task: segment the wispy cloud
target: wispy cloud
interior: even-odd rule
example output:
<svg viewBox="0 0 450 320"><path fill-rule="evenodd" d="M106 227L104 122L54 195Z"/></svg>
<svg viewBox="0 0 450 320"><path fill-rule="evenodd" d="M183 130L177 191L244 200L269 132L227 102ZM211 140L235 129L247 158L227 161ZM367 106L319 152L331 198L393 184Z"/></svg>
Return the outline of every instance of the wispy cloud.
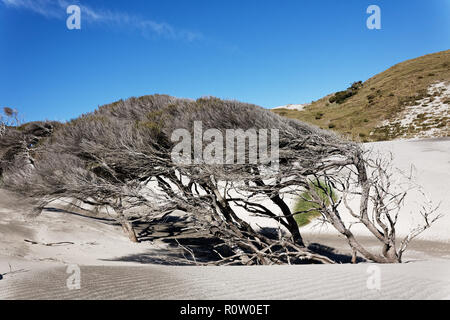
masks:
<svg viewBox="0 0 450 320"><path fill-rule="evenodd" d="M10 7L16 8L25 9L32 11L48 18L63 18L65 11L61 11L61 7L57 1L41 0L1 0L5 6Z"/></svg>
<svg viewBox="0 0 450 320"><path fill-rule="evenodd" d="M119 11L112 11L105 9L94 8L83 4L78 1L74 3L74 1L69 2L66 0L0 0L6 7L27 10L31 11L50 19L67 19L66 8L72 4L76 4L80 7L82 16L82 24L86 23L95 24L102 24L113 27L128 28L132 28L138 30L142 35L147 37L156 36L172 39L176 39L188 41L202 40L203 36L201 33L176 28L169 24L162 22L158 22L138 16Z"/></svg>

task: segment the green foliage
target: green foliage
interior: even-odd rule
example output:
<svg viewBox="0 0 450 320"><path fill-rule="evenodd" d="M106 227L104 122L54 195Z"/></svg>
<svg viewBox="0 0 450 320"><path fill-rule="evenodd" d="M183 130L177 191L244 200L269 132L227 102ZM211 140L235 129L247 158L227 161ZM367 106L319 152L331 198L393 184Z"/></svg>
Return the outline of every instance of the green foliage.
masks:
<svg viewBox="0 0 450 320"><path fill-rule="evenodd" d="M351 86L344 91L340 91L334 94L329 100L330 104L335 102L338 104L342 104L346 100L357 93L362 86L363 86L362 81L357 81L359 82L354 82Z"/></svg>
<svg viewBox="0 0 450 320"><path fill-rule="evenodd" d="M317 210L311 210L319 207L317 203L309 202L312 198L311 194L307 190L300 195L300 196L296 203L294 208L294 212L309 211L293 215L299 227L302 227L307 225L316 218L320 217L321 213ZM312 188L314 188L316 192L321 198L327 206L330 205L330 200L327 194L331 194L332 200L336 201L337 197L334 191L323 182L322 181L319 183L315 182L310 184Z"/></svg>
<svg viewBox="0 0 450 320"><path fill-rule="evenodd" d="M370 104L373 103L374 99L375 99L375 95L373 94L369 94L367 97L367 99Z"/></svg>

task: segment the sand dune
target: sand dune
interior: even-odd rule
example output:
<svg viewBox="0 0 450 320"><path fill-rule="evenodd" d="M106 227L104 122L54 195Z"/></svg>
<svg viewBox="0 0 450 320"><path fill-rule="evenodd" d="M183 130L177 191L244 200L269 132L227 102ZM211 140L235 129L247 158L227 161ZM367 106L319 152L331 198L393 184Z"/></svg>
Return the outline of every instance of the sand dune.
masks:
<svg viewBox="0 0 450 320"><path fill-rule="evenodd" d="M226 300L241 299L413 299L444 299L450 297L450 261L420 262L402 265L369 265L380 269L380 289L368 287L367 282L372 273L367 264L351 265L314 265L258 267L167 267L157 266L135 267L107 267L89 266L81 267L81 290L68 290L66 283L68 276L65 267L55 267L23 274L0 282L0 299L222 299Z"/></svg>
<svg viewBox="0 0 450 320"><path fill-rule="evenodd" d="M404 172L409 172L411 168L418 184L422 186L424 191L429 199L436 205L440 204L439 212L444 216L439 220L430 229L425 231L419 238L426 240L432 240L450 243L450 138L443 138L441 139L417 140L401 140L385 142L372 143L365 145L375 152L379 152L383 154L392 153L394 157L393 164ZM403 236L421 222L420 216L416 215L421 203L424 199L422 195L416 191L412 191L405 200L405 206L402 210L397 228L398 235ZM352 230L355 234L362 235L368 235L367 230L361 226L355 226ZM309 232L317 231L317 229L312 226L303 231ZM352 221L351 215L347 214L343 216L348 222ZM329 228L321 230L323 232L334 233L334 230ZM358 203L350 203L353 207L357 208Z"/></svg>
<svg viewBox="0 0 450 320"><path fill-rule="evenodd" d="M257 267L182 267L148 264L147 255L164 257L167 248L163 243L149 242L135 244L128 241L118 226L84 217L80 213L48 210L36 218L28 216L31 206L24 201L5 191L0 191L0 274L5 274L0 283L0 299L450 299L450 219L448 215L413 244L405 257L406 264L392 265L360 264L356 265L312 265ZM417 171L418 182L422 184L435 201L443 200L442 208L449 213L450 175L450 139L423 141L396 141L371 144L374 149L393 152L398 166L407 167L411 162ZM316 229L309 227L302 231L307 242L318 242L335 248L342 253L348 253L348 247L344 239L335 235L332 229ZM68 278L67 267L70 263L81 267L81 290L69 290L65 284ZM380 269L380 290L368 289L367 282L370 276L367 269L375 267ZM379 245L362 231L357 233L363 243L369 248ZM400 232L407 230L410 221L406 218L400 226ZM59 242L65 242L59 245L44 245ZM38 243L34 244L23 240L31 240Z"/></svg>
<svg viewBox="0 0 450 320"><path fill-rule="evenodd" d="M272 109L283 109L292 110L301 111L309 104L290 104L286 105L275 107Z"/></svg>
<svg viewBox="0 0 450 320"><path fill-rule="evenodd" d="M387 155L393 153L393 166L408 174L412 170L416 183L421 186L429 199L436 205L440 204L439 212L444 215L431 229L425 231L419 238L425 240L442 241L450 244L450 138L443 138L439 139L417 140L402 140L364 144L366 148L376 154ZM421 204L426 199L418 192L413 190L408 194L397 225L397 234L404 237L412 229L422 222L421 217L417 214ZM271 219L260 217L251 216L238 207L235 207L239 215L255 226L263 226L277 227L276 222ZM314 233L339 234L332 226L313 223L301 229L303 233ZM351 230L355 235L370 236L369 231L361 225L354 225ZM342 218L348 224L354 220L342 205L341 208ZM295 199L289 195L284 199L292 209L295 205ZM350 206L357 212L359 205L359 199L355 201L349 201ZM277 208L267 199L262 203L276 212ZM394 179L400 178L400 170Z"/></svg>

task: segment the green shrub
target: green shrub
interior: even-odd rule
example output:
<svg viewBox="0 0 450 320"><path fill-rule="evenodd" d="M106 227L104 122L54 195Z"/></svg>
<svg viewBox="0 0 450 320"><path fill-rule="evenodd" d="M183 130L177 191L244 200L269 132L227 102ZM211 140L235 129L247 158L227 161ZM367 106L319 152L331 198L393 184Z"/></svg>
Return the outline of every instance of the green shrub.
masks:
<svg viewBox="0 0 450 320"><path fill-rule="evenodd" d="M337 92L334 96L334 101L339 104L341 104L347 99L353 95L352 92L353 91L347 90L345 91L341 91Z"/></svg>
<svg viewBox="0 0 450 320"><path fill-rule="evenodd" d="M294 212L308 211L309 212L300 213L293 215L299 227L302 227L307 225L316 218L320 217L321 213L317 210L310 210L318 207L317 203L312 203L308 201L312 199L311 195L308 191L304 191L300 196L296 203L294 208ZM316 183L311 183L311 184L319 195L324 201L326 205L330 205L330 201L327 196L323 189L327 190L327 193L331 193L333 200L336 201L337 197L334 191L329 188L324 182Z"/></svg>
<svg viewBox="0 0 450 320"><path fill-rule="evenodd" d="M363 85L362 81L357 81L359 82L354 82L350 87L343 91L336 92L331 98L330 96L329 102L332 103L336 102L338 104L342 104L346 100L357 93L358 91Z"/></svg>

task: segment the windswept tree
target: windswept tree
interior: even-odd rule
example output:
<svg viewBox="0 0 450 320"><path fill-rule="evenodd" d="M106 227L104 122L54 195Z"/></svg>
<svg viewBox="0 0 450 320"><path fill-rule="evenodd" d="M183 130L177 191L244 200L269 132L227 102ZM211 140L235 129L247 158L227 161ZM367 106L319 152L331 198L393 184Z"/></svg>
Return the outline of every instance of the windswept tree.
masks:
<svg viewBox="0 0 450 320"><path fill-rule="evenodd" d="M373 185L377 180L366 178L369 162L365 160L360 145L346 141L334 134L294 120L285 119L257 106L211 98L192 100L156 95L119 101L71 121L54 130L51 137L32 147L33 170L15 170L4 176L4 184L10 188L42 199L40 208L57 199L68 198L112 210L111 214L122 226L132 241L139 241L133 227L133 221L148 220L177 209L187 212L195 223L195 228L200 232L205 232L221 240L214 250L217 255L216 264L276 264L309 262L332 263L330 259L306 248L294 217L298 212L292 212L285 199L290 196L298 196L311 187L313 179L320 179L335 189L337 182L346 177L351 166L356 175L356 185L366 191L368 183ZM353 241L348 229L342 229L343 222L337 210L336 198L326 202L323 196L315 198L317 208L331 224L348 237L350 245L368 259L379 262L395 262L388 247L385 255L374 255ZM256 215L276 221L277 231L270 235L264 233L246 219L250 215ZM362 223L366 221L365 206L361 210ZM395 233L395 224L391 224L391 232ZM382 244L396 239L391 237ZM369 230L374 227L368 223Z"/></svg>

